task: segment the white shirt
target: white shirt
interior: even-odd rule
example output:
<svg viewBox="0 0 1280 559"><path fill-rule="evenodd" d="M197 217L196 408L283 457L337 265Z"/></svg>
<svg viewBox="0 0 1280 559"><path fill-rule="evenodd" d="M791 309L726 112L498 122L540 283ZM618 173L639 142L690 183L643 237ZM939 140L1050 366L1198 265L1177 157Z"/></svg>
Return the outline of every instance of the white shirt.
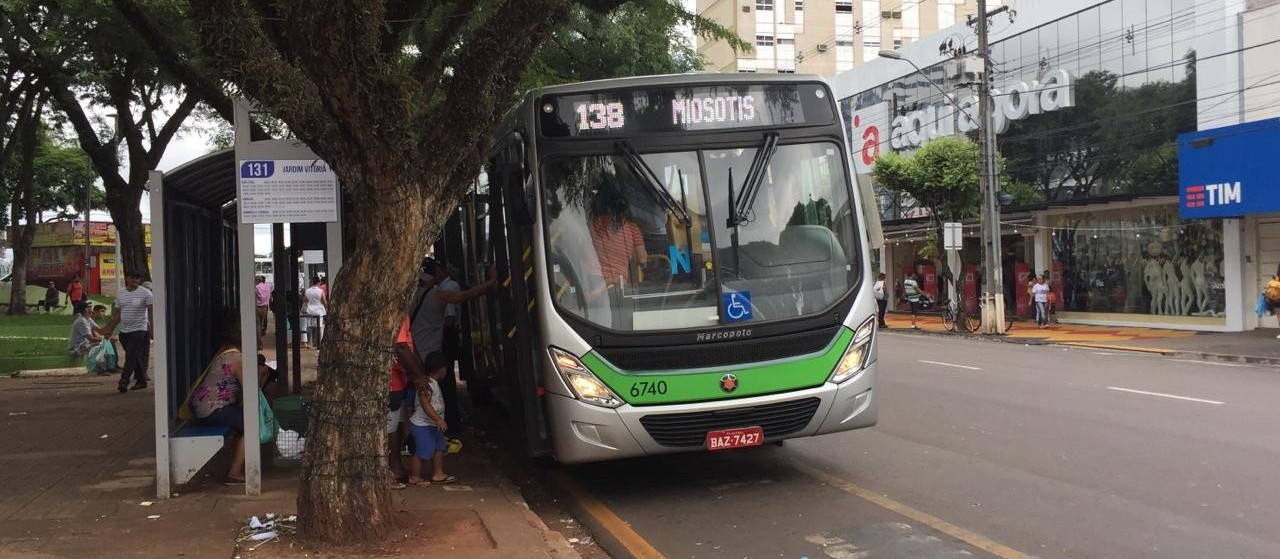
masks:
<svg viewBox="0 0 1280 559"><path fill-rule="evenodd" d="M439 288L446 291L458 292L462 292L460 285L451 277L449 277L440 284ZM458 318L459 305L455 303L446 304L446 309L445 316Z"/></svg>
<svg viewBox="0 0 1280 559"><path fill-rule="evenodd" d="M884 280L877 280L873 286L873 292L876 300L884 300L886 296L884 288L885 282Z"/></svg>
<svg viewBox="0 0 1280 559"><path fill-rule="evenodd" d="M149 289L140 286L132 291L125 289L118 292L116 299L116 307L120 313L120 329L121 333L130 332L145 332L149 330L149 320L148 311L153 305L153 294Z"/></svg>
<svg viewBox="0 0 1280 559"><path fill-rule="evenodd" d="M431 392L429 403L438 416L443 417L445 409L445 406L438 382L432 378L428 378L428 387ZM411 424L419 426L437 426L426 413L418 400L415 400L415 405L414 412L410 419Z"/></svg>
<svg viewBox="0 0 1280 559"><path fill-rule="evenodd" d="M305 314L313 316L326 316L326 309L322 301L323 291L317 286L314 285L305 291L305 295L307 302L305 310Z"/></svg>
<svg viewBox="0 0 1280 559"><path fill-rule="evenodd" d="M1048 294L1050 290L1048 284L1035 284L1032 288L1035 303L1048 303Z"/></svg>

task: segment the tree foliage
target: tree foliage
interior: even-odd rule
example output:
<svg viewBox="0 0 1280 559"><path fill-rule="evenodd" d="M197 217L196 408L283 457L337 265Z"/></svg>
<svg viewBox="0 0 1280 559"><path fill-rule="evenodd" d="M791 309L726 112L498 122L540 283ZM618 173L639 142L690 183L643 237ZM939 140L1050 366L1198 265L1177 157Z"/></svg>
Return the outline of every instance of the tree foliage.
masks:
<svg viewBox="0 0 1280 559"><path fill-rule="evenodd" d="M966 138L953 136L934 139L908 156L892 152L882 154L876 160L873 175L879 185L891 190L908 194L922 207L927 208L932 216L941 221L956 221L977 216L980 200L979 167L978 146Z"/></svg>
<svg viewBox="0 0 1280 559"><path fill-rule="evenodd" d="M104 183L106 202L121 239L122 263L126 271L149 277L143 227L139 205L149 171L157 167L166 149L202 97L159 66L155 53L107 0L64 0L57 2L30 0L5 0L0 3L0 45L8 57L22 62L49 95L51 102L74 131L78 142ZM182 6L170 0L148 0L146 6L173 45L192 44L193 38ZM120 152L127 154L128 166L122 166Z"/></svg>
<svg viewBox="0 0 1280 559"><path fill-rule="evenodd" d="M1179 133L1196 129L1196 82L1194 70L1194 52L1186 56L1187 78L1176 82L1151 82L1135 87L1125 87L1120 77L1108 71L1094 71L1080 77L1074 84L1076 100L1075 106L1011 123L1010 130L999 138L1000 151L1008 161L1008 173L1015 179L1037 189L1046 199L1057 200L1126 193L1176 192L1176 150L1173 145Z"/></svg>
<svg viewBox="0 0 1280 559"><path fill-rule="evenodd" d="M64 138L57 136L56 131L49 128L43 121L36 131L36 144L32 164L32 203L40 221L48 214L53 214L53 219L74 218L83 215L86 191L92 188L97 176L83 151ZM6 205L20 197L19 186L23 180L20 161L10 160L0 171L0 205ZM91 192L93 207L102 208L106 200L101 190L93 188ZM0 224L8 225L6 216L0 218Z"/></svg>

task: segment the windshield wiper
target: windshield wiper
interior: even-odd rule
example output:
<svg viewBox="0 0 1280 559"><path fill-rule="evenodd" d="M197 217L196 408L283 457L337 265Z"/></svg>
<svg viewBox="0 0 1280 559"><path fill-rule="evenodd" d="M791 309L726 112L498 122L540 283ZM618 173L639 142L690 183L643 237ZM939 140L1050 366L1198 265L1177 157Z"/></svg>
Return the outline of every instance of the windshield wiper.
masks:
<svg viewBox="0 0 1280 559"><path fill-rule="evenodd" d="M629 141L623 140L616 143L619 151L625 156L628 166L632 172L641 178L657 201L664 205L669 212L674 213L684 227L692 227L692 220L685 208L676 201L666 189L662 187L661 183L653 171L635 149Z"/></svg>
<svg viewBox="0 0 1280 559"><path fill-rule="evenodd" d="M750 220L750 212L764 178L766 169L773 155L776 151L779 138L778 133L767 133L764 142L755 154L741 190L734 205L733 212L727 221L728 227L736 227Z"/></svg>

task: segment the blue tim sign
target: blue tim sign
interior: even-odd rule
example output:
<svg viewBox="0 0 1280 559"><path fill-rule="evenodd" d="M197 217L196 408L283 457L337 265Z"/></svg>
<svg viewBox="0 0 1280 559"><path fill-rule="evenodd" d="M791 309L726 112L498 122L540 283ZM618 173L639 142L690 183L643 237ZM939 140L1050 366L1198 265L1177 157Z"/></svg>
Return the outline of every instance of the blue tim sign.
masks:
<svg viewBox="0 0 1280 559"><path fill-rule="evenodd" d="M753 319L751 300L751 295L749 291L740 291L738 292L727 292L722 295L724 316L725 323L730 323Z"/></svg>
<svg viewBox="0 0 1280 559"><path fill-rule="evenodd" d="M1254 214L1280 212L1280 178L1277 174L1276 156L1280 151L1280 119L1270 119L1204 131L1183 134L1178 137L1180 216L1185 219L1235 217Z"/></svg>

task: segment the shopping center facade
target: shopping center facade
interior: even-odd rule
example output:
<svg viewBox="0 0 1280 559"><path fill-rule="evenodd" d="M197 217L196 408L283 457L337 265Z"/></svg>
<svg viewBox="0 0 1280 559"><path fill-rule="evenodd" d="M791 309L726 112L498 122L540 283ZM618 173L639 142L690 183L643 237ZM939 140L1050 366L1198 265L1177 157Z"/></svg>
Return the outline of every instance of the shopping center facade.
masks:
<svg viewBox="0 0 1280 559"><path fill-rule="evenodd" d="M955 47L976 51L975 32L963 22L900 49L902 54L951 95L949 100L907 62L881 58L838 76L832 81L841 102L856 172L860 181L872 181L876 156L892 151L906 154L937 137L970 133L977 127L976 82L984 66L993 74L996 140L1004 163L1003 186L1018 199L1006 202L1001 218L1005 296L1011 311L1027 312L1026 280L1049 270L1062 322L1151 326L1214 331L1235 331L1276 326L1275 317L1257 317L1253 303L1280 261L1280 215L1257 205L1258 214L1219 212L1210 217L1186 212L1186 186L1180 190L1179 155L1207 142L1194 134L1239 134L1233 125L1280 115L1279 5L1271 1L1187 0L1022 0L990 18L991 46L987 63L955 53ZM941 264L928 246L934 220L908 196L877 188L887 244L876 256L878 266L896 285L907 273L920 273L927 290L939 290ZM976 218L967 221L959 290L970 309L976 305L982 258ZM1274 196L1280 211L1280 184L1249 188L1251 198ZM1226 187L1212 192L1231 194L1232 180L1222 177ZM1260 142L1280 134L1256 135Z"/></svg>

